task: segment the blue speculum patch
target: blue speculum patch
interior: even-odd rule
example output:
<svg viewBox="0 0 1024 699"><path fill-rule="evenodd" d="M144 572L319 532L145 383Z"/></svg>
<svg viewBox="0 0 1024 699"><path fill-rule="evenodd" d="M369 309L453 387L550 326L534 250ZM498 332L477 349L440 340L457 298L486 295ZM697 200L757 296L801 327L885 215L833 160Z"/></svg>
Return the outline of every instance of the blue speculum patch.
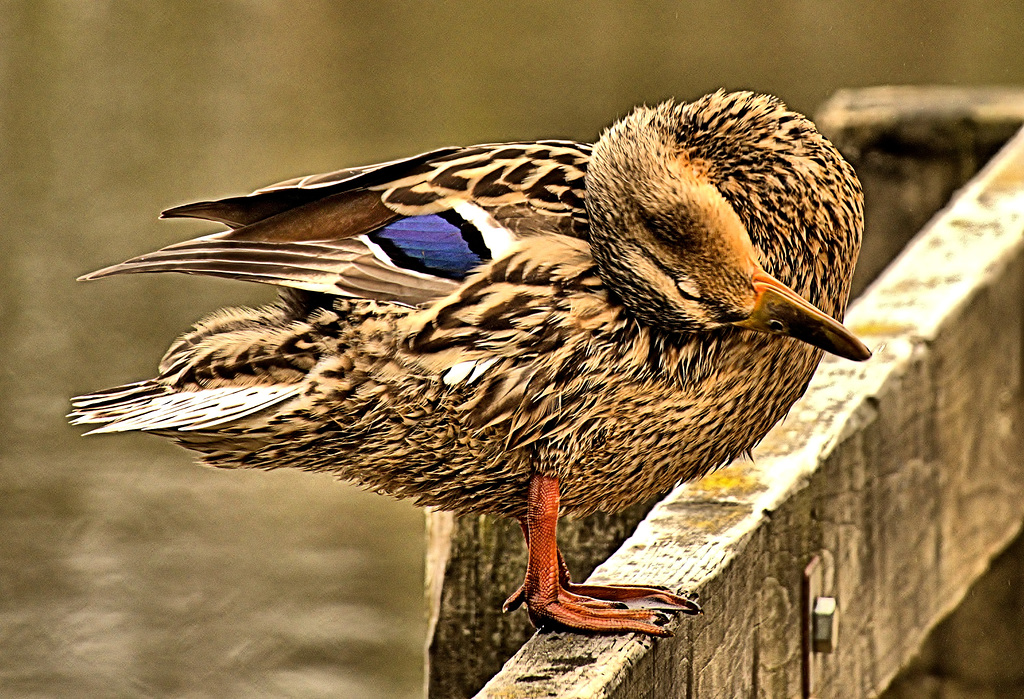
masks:
<svg viewBox="0 0 1024 699"><path fill-rule="evenodd" d="M413 270L453 279L463 279L470 270L484 262L487 258L474 252L460 227L438 214L403 218L371 233L368 237L380 246L391 258L395 264Z"/></svg>

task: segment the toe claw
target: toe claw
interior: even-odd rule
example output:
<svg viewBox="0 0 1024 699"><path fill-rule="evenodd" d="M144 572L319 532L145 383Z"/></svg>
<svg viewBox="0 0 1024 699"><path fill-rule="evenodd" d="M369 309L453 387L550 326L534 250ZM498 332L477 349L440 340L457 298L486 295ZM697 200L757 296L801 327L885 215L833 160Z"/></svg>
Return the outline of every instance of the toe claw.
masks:
<svg viewBox="0 0 1024 699"><path fill-rule="evenodd" d="M517 590L510 595L505 601L502 606L503 613L508 613L517 609L523 604L526 598L525 590L525 586L520 586Z"/></svg>

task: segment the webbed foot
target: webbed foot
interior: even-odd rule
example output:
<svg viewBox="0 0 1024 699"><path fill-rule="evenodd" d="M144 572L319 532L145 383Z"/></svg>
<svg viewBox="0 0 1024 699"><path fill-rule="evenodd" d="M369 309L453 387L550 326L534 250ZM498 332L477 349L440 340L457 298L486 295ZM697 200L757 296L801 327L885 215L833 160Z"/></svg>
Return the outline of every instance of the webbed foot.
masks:
<svg viewBox="0 0 1024 699"><path fill-rule="evenodd" d="M657 636L672 636L671 632L664 627L670 612L697 614L702 612L693 595L681 596L659 586L601 585L572 583L566 564L556 546L556 532L559 503L558 479L540 474L531 477L526 517L520 522L527 542L529 557L524 583L504 602L503 611L511 611L525 603L532 622L540 628L554 627L587 632L608 633L636 632Z"/></svg>

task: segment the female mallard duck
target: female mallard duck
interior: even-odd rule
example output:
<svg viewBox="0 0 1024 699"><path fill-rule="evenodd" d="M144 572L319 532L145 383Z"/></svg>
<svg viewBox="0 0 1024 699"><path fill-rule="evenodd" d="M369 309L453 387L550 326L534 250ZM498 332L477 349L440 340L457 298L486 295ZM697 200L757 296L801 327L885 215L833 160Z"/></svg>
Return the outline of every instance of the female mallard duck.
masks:
<svg viewBox="0 0 1024 699"><path fill-rule="evenodd" d="M588 631L629 631L666 635L649 603L690 612L699 609L691 600L656 587L588 586L571 583L554 541L558 514L615 511L707 473L753 447L802 394L824 350L857 361L869 357L868 349L841 325L862 228L862 193L854 171L809 121L770 96L718 92L691 103L639 108L605 132L594 146L559 140L440 149L411 158L283 182L246 196L179 206L163 216L205 218L231 227L85 276L168 271L221 276L285 286L279 302L263 308L222 310L202 321L167 350L156 378L75 398L74 423L101 425L92 432L149 431L173 438L212 466L326 471L378 491L458 513L494 513L519 519L530 551L525 581L506 606L525 602L534 622Z"/></svg>

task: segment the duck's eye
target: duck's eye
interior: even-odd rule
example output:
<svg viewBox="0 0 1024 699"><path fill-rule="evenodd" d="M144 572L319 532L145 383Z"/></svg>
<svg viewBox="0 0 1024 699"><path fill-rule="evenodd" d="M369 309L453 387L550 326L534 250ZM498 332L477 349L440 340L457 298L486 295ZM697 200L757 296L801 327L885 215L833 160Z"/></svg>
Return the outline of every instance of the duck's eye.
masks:
<svg viewBox="0 0 1024 699"><path fill-rule="evenodd" d="M700 301L700 291L696 284L687 278L683 277L676 280L677 287L682 297L688 300L695 301Z"/></svg>
<svg viewBox="0 0 1024 699"><path fill-rule="evenodd" d="M771 319L767 321L766 326L770 331L778 333L783 333L785 330L785 326L783 322L777 319Z"/></svg>

